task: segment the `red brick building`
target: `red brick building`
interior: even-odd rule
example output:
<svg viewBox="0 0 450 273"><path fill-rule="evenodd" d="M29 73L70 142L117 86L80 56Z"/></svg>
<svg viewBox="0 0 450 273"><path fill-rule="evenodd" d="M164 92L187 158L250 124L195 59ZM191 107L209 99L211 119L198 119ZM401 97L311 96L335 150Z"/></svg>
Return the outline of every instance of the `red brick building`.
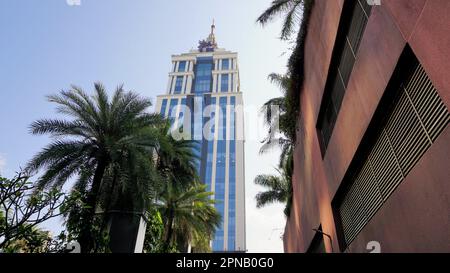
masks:
<svg viewBox="0 0 450 273"><path fill-rule="evenodd" d="M450 129L448 125L450 104L450 0L381 0L381 5L369 5L366 0L316 0L309 16L304 51L304 80L300 98L301 110L294 159L295 170L293 181L294 197L291 215L287 222L284 235L285 252L367 252L368 243L372 241L380 242L381 252L450 252Z"/></svg>

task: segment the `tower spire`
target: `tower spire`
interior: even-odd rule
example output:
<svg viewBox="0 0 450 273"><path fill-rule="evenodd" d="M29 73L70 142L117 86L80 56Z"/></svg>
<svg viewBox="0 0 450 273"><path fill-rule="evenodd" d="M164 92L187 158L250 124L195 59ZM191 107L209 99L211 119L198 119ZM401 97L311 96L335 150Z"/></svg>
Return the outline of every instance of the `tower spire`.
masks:
<svg viewBox="0 0 450 273"><path fill-rule="evenodd" d="M218 46L215 37L215 32L214 34L215 26L215 21L213 18L213 22L212 22L210 34L208 36L206 40L203 40L199 41L199 47L198 45L199 51L214 51Z"/></svg>
<svg viewBox="0 0 450 273"><path fill-rule="evenodd" d="M212 23L211 28L211 34L214 35L215 23L214 17Z"/></svg>
<svg viewBox="0 0 450 273"><path fill-rule="evenodd" d="M215 23L214 18L211 26L211 31L207 39L207 41L211 43L211 45L215 48L217 48L217 45L214 32L215 28Z"/></svg>

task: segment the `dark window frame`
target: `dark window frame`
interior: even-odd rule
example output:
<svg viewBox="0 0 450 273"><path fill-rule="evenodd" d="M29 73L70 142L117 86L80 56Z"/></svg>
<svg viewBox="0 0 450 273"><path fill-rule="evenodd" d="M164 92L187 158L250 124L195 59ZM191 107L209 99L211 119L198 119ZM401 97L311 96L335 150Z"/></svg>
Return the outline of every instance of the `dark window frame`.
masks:
<svg viewBox="0 0 450 273"><path fill-rule="evenodd" d="M371 14L371 8L365 0L345 1L342 11L337 34L334 46L324 93L322 99L316 126L316 130L319 141L322 157L324 157L338 117L340 109L356 59L358 50ZM353 20L357 20L357 15L366 17L363 25L359 25L352 24ZM356 30L359 31L355 37ZM345 72L343 76L341 72Z"/></svg>

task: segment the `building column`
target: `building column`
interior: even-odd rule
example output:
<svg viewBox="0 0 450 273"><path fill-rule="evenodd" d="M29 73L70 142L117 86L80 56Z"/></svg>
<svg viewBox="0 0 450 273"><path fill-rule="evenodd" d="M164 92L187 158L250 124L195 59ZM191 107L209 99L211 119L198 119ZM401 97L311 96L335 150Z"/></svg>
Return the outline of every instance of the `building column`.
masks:
<svg viewBox="0 0 450 273"><path fill-rule="evenodd" d="M226 118L225 127L226 129L225 134L226 152L225 150L226 155L225 170L225 188L224 209L223 223L224 235L224 251L228 250L228 236L229 208L229 170L230 148L230 140L229 142L230 136L230 98L228 95L227 100L226 113L225 111Z"/></svg>
<svg viewBox="0 0 450 273"><path fill-rule="evenodd" d="M186 90L187 79L187 75L184 75L183 78L182 86L181 91L181 92L179 93L184 94Z"/></svg>
<svg viewBox="0 0 450 273"><path fill-rule="evenodd" d="M168 94L170 94L171 90L172 77L170 76L169 75L168 80L166 92Z"/></svg>
<svg viewBox="0 0 450 273"><path fill-rule="evenodd" d="M232 92L237 92L237 77L238 79L237 73L233 73L233 88Z"/></svg>
<svg viewBox="0 0 450 273"><path fill-rule="evenodd" d="M245 251L246 247L245 212L245 180L244 157L244 113L242 108L243 104L241 94L235 94L236 100L236 107L240 108L235 114L235 120L236 158L236 178L235 182L236 190L236 210L235 214L236 228L235 236L236 244L236 250Z"/></svg>
<svg viewBox="0 0 450 273"><path fill-rule="evenodd" d="M220 110L219 101L218 97L217 97L215 106L214 119L214 128L213 149L213 155L212 159L213 159L212 163L211 182L211 192L215 192L216 171L217 163L217 148L219 132L218 127L219 129L219 121L220 115L218 114ZM215 193L211 198L215 199Z"/></svg>
<svg viewBox="0 0 450 273"><path fill-rule="evenodd" d="M172 76L172 82L171 89L170 93L173 94L174 92L176 80L176 76Z"/></svg>
<svg viewBox="0 0 450 273"><path fill-rule="evenodd" d="M217 74L213 74L213 80L212 87L212 91L211 91L212 93L217 92L216 87L217 83L216 85L217 81Z"/></svg>
<svg viewBox="0 0 450 273"><path fill-rule="evenodd" d="M192 90L192 76L190 75L188 75L187 78L186 94L190 94L192 92L191 88Z"/></svg>

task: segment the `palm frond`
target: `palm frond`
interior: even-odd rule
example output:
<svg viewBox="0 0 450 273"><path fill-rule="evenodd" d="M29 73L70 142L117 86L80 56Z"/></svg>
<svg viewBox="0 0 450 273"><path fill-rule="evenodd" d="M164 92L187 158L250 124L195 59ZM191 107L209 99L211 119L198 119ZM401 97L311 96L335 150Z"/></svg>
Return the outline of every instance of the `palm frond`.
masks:
<svg viewBox="0 0 450 273"><path fill-rule="evenodd" d="M301 14L300 7L303 1L292 1L293 3L291 7L284 20L281 32L280 38L283 40L288 40L293 32L295 26L298 26L300 19L300 12Z"/></svg>
<svg viewBox="0 0 450 273"><path fill-rule="evenodd" d="M265 25L270 21L274 19L275 16L286 11L289 7L292 0L276 0L272 1L271 6L268 8L258 17L257 22L264 26Z"/></svg>

